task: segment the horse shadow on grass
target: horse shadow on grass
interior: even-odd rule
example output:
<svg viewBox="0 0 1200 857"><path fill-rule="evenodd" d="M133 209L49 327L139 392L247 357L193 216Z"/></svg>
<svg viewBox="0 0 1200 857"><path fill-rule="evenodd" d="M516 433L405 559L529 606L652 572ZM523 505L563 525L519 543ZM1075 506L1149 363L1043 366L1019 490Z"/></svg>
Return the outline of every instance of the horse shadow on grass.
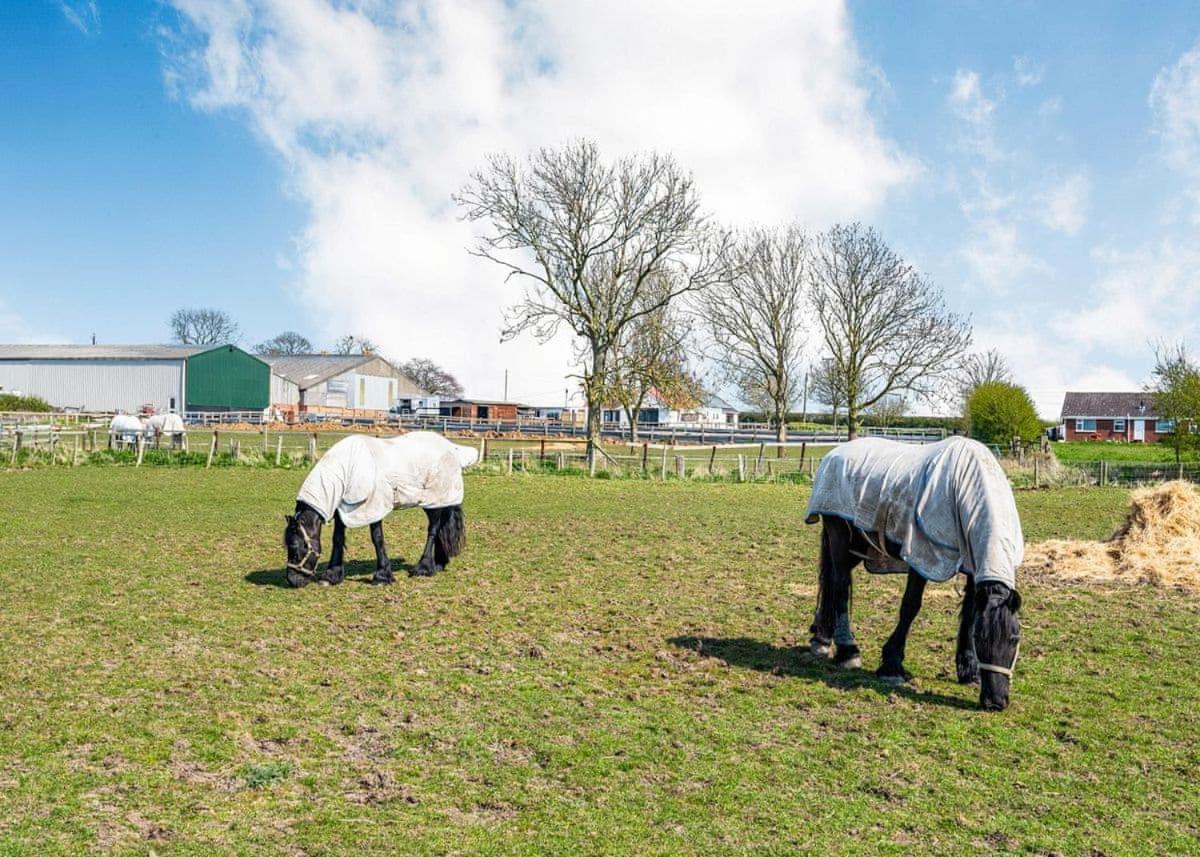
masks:
<svg viewBox="0 0 1200 857"><path fill-rule="evenodd" d="M898 695L920 704L932 704L961 709L975 709L977 705L966 700L930 691L918 690L905 685L892 685L881 680L872 673L861 669L844 669L836 667L828 659L815 657L806 648L779 646L745 637L725 638L690 636L677 636L667 639L670 644L695 652L702 657L715 658L731 666L813 681L820 681L833 688L844 690L866 688L884 696Z"/></svg>
<svg viewBox="0 0 1200 857"><path fill-rule="evenodd" d="M243 576L245 581L258 586L272 586L282 588L291 588L287 581L283 566L252 571ZM345 581L369 584L376 570L375 562L371 560L357 560L345 562ZM396 558L392 558L393 569L398 574L408 572L413 566L402 562ZM321 572L325 570L324 564L318 567Z"/></svg>

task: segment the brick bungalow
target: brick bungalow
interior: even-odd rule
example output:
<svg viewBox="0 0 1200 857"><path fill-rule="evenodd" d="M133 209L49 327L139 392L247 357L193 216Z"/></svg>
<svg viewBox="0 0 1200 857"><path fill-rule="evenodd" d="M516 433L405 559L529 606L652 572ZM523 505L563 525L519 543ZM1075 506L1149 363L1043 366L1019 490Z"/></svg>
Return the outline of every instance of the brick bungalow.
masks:
<svg viewBox="0 0 1200 857"><path fill-rule="evenodd" d="M1145 392L1066 392L1061 416L1065 431L1065 439L1069 441L1118 441L1154 443L1163 435L1174 431L1173 421L1160 419L1154 410L1153 395Z"/></svg>

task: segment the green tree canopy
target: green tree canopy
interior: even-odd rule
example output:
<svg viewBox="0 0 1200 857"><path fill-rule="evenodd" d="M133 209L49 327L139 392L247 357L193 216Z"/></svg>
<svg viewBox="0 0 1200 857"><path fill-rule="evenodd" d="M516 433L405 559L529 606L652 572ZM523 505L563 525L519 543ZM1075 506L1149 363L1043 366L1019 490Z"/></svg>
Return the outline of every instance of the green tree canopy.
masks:
<svg viewBox="0 0 1200 857"><path fill-rule="evenodd" d="M1008 444L1015 436L1027 441L1035 440L1041 432L1042 426L1029 393L1022 386L1002 381L991 381L976 386L967 399L964 416L970 436L984 443Z"/></svg>

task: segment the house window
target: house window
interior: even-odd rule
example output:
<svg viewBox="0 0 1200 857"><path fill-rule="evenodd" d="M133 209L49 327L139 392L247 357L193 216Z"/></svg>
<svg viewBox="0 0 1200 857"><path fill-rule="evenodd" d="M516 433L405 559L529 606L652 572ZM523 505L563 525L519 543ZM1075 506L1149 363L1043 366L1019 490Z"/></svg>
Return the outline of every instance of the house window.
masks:
<svg viewBox="0 0 1200 857"><path fill-rule="evenodd" d="M603 422L608 423L620 423L621 412L618 410L609 409L603 411Z"/></svg>
<svg viewBox="0 0 1200 857"><path fill-rule="evenodd" d="M1160 434L1173 433L1175 430L1175 421L1170 419L1158 419L1155 424L1155 431Z"/></svg>
<svg viewBox="0 0 1200 857"><path fill-rule="evenodd" d="M1113 431L1115 432L1124 433L1126 430L1126 421L1123 419L1114 419L1113 424Z"/></svg>
<svg viewBox="0 0 1200 857"><path fill-rule="evenodd" d="M661 423L660 409L656 408L644 408L639 410L638 419L638 423L653 425Z"/></svg>
<svg viewBox="0 0 1200 857"><path fill-rule="evenodd" d="M1078 432L1092 432L1096 431L1096 421L1093 417L1092 419L1075 419L1075 430Z"/></svg>

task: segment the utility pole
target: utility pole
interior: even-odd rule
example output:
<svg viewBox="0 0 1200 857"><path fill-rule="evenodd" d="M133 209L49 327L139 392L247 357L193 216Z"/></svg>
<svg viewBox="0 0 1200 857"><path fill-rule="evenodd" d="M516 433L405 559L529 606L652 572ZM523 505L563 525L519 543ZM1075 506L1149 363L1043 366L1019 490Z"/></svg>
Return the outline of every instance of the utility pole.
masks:
<svg viewBox="0 0 1200 857"><path fill-rule="evenodd" d="M506 367L504 374L504 391L503 400L507 403L508 397L508 370Z"/></svg>

